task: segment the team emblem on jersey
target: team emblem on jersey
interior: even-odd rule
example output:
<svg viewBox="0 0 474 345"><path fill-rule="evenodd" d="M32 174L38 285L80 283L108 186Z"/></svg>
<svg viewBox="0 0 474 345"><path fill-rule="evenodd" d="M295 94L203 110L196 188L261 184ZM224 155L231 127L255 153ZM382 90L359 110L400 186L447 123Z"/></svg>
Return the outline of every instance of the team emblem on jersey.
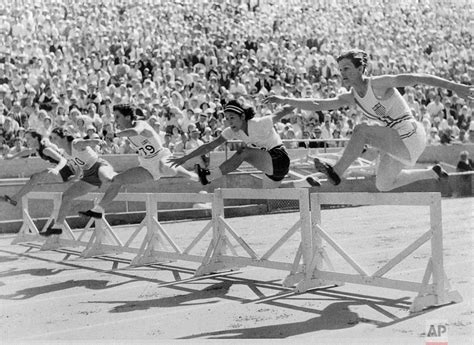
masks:
<svg viewBox="0 0 474 345"><path fill-rule="evenodd" d="M386 109L382 104L378 103L372 108L377 115L381 117L385 116L386 112Z"/></svg>

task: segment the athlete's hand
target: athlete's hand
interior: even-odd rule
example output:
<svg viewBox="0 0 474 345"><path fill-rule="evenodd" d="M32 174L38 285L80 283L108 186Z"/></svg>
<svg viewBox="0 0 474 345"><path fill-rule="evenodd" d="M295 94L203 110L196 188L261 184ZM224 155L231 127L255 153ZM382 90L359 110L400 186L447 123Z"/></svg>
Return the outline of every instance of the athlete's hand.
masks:
<svg viewBox="0 0 474 345"><path fill-rule="evenodd" d="M278 104L285 104L286 102L285 98L280 96L274 95L272 95L267 97L263 100L264 105L265 104L273 103Z"/></svg>
<svg viewBox="0 0 474 345"><path fill-rule="evenodd" d="M186 162L187 160L184 156L182 157L170 157L168 160L168 164L169 162L171 167L176 167L180 166Z"/></svg>
<svg viewBox="0 0 474 345"><path fill-rule="evenodd" d="M474 87L467 85L460 85L453 90L454 91L455 91L458 96L467 100L473 101L474 99Z"/></svg>

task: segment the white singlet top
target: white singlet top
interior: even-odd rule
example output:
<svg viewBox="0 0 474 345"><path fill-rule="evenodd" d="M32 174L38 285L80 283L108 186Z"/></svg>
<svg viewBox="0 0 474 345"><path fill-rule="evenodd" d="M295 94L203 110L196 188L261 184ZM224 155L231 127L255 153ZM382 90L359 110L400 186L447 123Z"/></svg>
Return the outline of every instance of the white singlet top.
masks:
<svg viewBox="0 0 474 345"><path fill-rule="evenodd" d="M353 87L352 92L356 103L363 111L367 118L380 122L388 127L393 128L399 132L402 139L406 138L414 134L415 130L414 131L412 122L416 121L412 114L408 104L403 98L397 89L393 88L393 94L385 99L378 99L375 95L372 88L372 79L369 77L368 82L367 91L364 97L360 97Z"/></svg>
<svg viewBox="0 0 474 345"><path fill-rule="evenodd" d="M161 140L159 136L153 128L147 122L143 121L138 121L136 122L144 123L145 129L154 134L150 137L146 137L142 135L137 135L128 137L131 147L137 151L140 158L145 159L150 159L156 157L163 148Z"/></svg>
<svg viewBox="0 0 474 345"><path fill-rule="evenodd" d="M273 120L271 116L266 116L259 118L253 118L248 121L248 131L249 135L245 134L245 132L241 130L237 132L233 131L230 127L225 128L221 134L226 140L241 140L248 146L267 150L267 151L277 146L282 145L282 139L275 130L273 126Z"/></svg>
<svg viewBox="0 0 474 345"><path fill-rule="evenodd" d="M75 166L83 170L87 170L91 168L97 161L99 157L97 153L88 145L83 151L79 151L74 148L74 144L80 140L76 139L77 140L73 140L72 145L71 156L66 151L64 154L66 159Z"/></svg>

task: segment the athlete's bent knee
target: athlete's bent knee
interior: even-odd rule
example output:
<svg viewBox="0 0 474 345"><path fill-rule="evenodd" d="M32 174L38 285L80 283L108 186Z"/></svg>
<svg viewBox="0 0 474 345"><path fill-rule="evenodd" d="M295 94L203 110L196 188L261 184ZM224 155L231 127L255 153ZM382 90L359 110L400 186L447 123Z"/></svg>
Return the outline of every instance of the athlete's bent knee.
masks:
<svg viewBox="0 0 474 345"><path fill-rule="evenodd" d="M353 135L356 134L365 134L369 128L369 125L363 123L355 126L353 131Z"/></svg>

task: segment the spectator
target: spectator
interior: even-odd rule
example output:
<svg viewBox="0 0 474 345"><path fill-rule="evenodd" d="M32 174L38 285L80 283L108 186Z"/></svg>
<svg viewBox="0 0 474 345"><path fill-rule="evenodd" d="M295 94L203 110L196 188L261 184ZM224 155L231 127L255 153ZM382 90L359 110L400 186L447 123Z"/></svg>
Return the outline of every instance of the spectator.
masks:
<svg viewBox="0 0 474 345"><path fill-rule="evenodd" d="M460 152L460 158L458 163L457 164L456 171L460 172L473 171L474 171L474 165L473 161L469 157L469 152L467 151L464 151Z"/></svg>

